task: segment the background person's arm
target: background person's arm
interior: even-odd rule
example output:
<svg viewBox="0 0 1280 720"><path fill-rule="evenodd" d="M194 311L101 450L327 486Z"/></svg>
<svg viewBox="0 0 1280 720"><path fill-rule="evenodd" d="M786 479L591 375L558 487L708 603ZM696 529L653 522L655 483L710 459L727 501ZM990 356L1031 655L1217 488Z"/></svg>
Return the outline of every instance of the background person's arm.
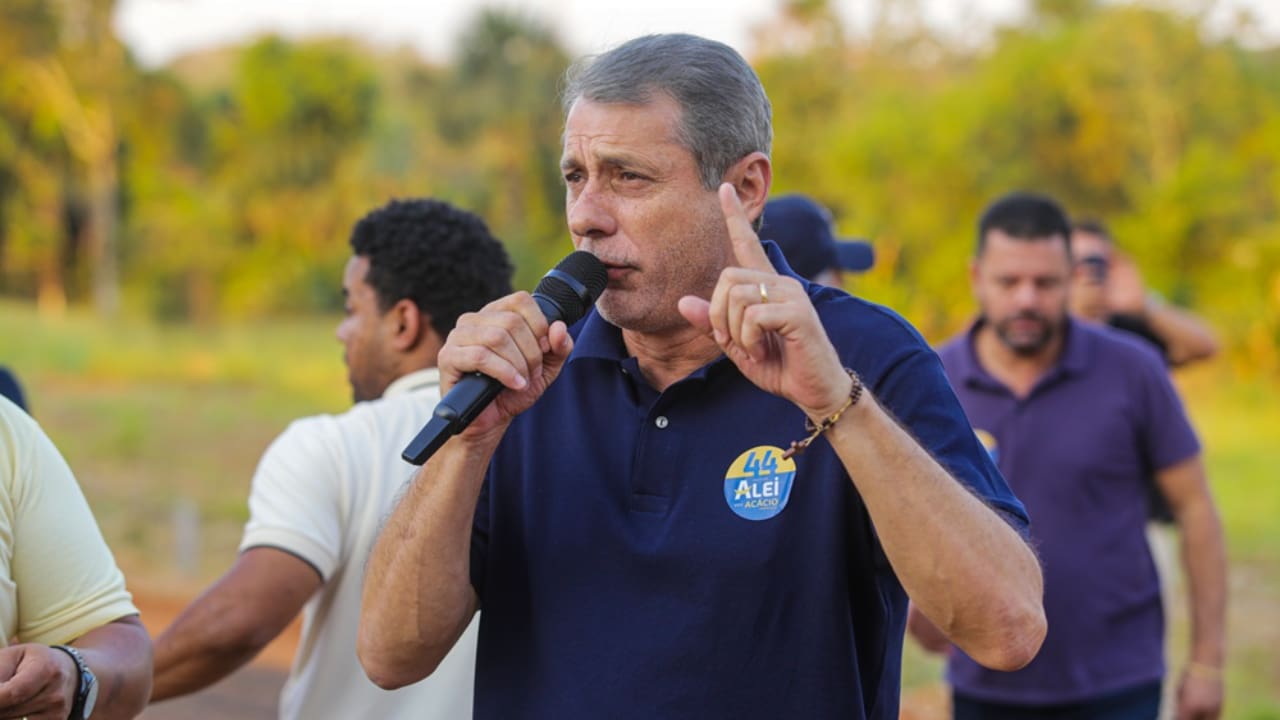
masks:
<svg viewBox="0 0 1280 720"><path fill-rule="evenodd" d="M1134 261L1126 255L1117 251L1113 255L1107 283L1108 304L1112 312L1131 315L1145 320L1150 329L1164 344L1168 363L1175 367L1211 358L1218 353L1218 344L1213 332L1203 320L1191 312L1164 302L1149 291Z"/></svg>
<svg viewBox="0 0 1280 720"><path fill-rule="evenodd" d="M315 567L293 554L272 547L254 547L243 552L230 570L195 600L156 638L154 680L151 696L153 702L183 695L202 689L225 677L251 660L272 640L282 632L323 583Z"/></svg>
<svg viewBox="0 0 1280 720"><path fill-rule="evenodd" d="M1187 580L1191 626L1190 659L1179 680L1177 719L1210 720L1219 716L1223 701L1222 671L1225 660L1226 564L1223 531L1207 481L1201 457L1197 455L1156 473L1156 478L1160 488L1169 502L1181 535L1181 553Z"/></svg>
<svg viewBox="0 0 1280 720"><path fill-rule="evenodd" d="M1144 315L1153 332L1165 342L1169 365L1176 367L1212 358L1218 351L1218 343L1213 333L1199 317L1184 309L1174 306L1154 297L1147 297Z"/></svg>
<svg viewBox="0 0 1280 720"><path fill-rule="evenodd" d="M135 717L146 706L151 685L152 661L152 649L149 636L137 616L129 616L94 629L70 643L80 651L97 678L99 693L92 715L93 720L122 720Z"/></svg>
<svg viewBox="0 0 1280 720"><path fill-rule="evenodd" d="M27 415L0 412L0 424L7 424L20 451L16 472L3 489L13 509L11 574L17 606L16 645L0 650L0 688L0 716L66 717L71 707L62 701L74 692L74 662L67 653L48 647L56 643L76 646L98 679L100 688L93 718L131 718L141 711L149 694L152 662L150 639L139 621L123 578L68 465L43 431ZM41 705L38 712L23 702Z"/></svg>
<svg viewBox="0 0 1280 720"><path fill-rule="evenodd" d="M135 717L145 706L151 679L150 641L144 628L136 616L127 616L94 629L68 644L76 648L95 677L99 690L91 716L96 720L121 720ZM0 649L0 716L60 720L68 717L75 703L80 679L78 667L68 652L38 643L24 643Z"/></svg>

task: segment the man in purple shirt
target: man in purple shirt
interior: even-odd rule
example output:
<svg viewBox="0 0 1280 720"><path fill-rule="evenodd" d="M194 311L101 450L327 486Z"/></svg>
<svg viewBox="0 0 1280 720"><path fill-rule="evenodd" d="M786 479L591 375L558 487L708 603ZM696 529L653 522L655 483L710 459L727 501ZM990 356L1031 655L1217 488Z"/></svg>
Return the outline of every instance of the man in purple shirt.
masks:
<svg viewBox="0 0 1280 720"><path fill-rule="evenodd" d="M970 279L982 313L969 330L939 349L946 371L973 426L1033 519L1030 534L1043 559L1048 636L1036 660L1012 674L986 670L957 649L950 649L948 676L953 686L955 718L1156 718L1164 669L1164 618L1159 585L1144 532L1147 513L1146 478L1153 477L1170 501L1183 540L1182 552L1189 582L1192 635L1190 660L1183 667L1177 694L1177 719L1218 718L1223 694L1225 567L1222 531L1206 480L1199 444L1159 356L1141 341L1119 332L1069 319L1066 303L1073 269L1069 248L1070 224L1061 209L1047 197L1015 192L996 201L982 215ZM945 641L923 617L913 612L910 632L929 649L947 649Z"/></svg>

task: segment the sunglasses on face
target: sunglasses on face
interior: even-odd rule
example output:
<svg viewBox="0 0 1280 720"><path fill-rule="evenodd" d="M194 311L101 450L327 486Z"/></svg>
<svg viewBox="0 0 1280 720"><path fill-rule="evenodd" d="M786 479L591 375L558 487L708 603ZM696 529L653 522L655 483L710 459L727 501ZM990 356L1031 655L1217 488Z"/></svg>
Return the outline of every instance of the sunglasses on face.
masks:
<svg viewBox="0 0 1280 720"><path fill-rule="evenodd" d="M1099 255L1091 255L1080 258L1077 262L1078 265L1084 268L1088 276L1092 281L1100 283L1106 280L1109 269L1109 261L1106 257Z"/></svg>

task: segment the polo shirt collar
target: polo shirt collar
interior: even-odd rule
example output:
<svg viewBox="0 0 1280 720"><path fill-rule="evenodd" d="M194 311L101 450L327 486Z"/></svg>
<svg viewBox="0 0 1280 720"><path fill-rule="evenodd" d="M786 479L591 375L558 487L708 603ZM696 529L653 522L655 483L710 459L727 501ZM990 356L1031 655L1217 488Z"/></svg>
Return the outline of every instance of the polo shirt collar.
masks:
<svg viewBox="0 0 1280 720"><path fill-rule="evenodd" d="M1064 348L1059 365L1062 370L1073 375L1083 374L1089 367L1095 339L1092 335L1081 330L1079 321L1068 315L1064 330Z"/></svg>
<svg viewBox="0 0 1280 720"><path fill-rule="evenodd" d="M604 319L594 307L583 323L582 329L575 341L575 345L570 362L582 358L595 358L621 362L627 359L629 355L622 337L621 330ZM806 283L786 262L778 245L772 241L766 239L762 244L770 261L780 274L791 276ZM725 357L722 355L707 365L712 365Z"/></svg>
<svg viewBox="0 0 1280 720"><path fill-rule="evenodd" d="M1080 331L1079 322L1068 314L1064 327L1064 338L1063 349L1056 363L1037 384L1038 387L1063 375L1069 376L1082 374L1087 370L1093 346L1093 339L1088 333ZM963 352L958 356L961 362L957 374L965 385L1004 388L1003 384L998 381L981 365L976 352L976 338L978 332L987 321L979 316L970 326L966 333Z"/></svg>
<svg viewBox="0 0 1280 720"><path fill-rule="evenodd" d="M440 376L438 368L432 367L414 371L402 376L391 383L383 393L383 398L404 394L409 392L439 386Z"/></svg>

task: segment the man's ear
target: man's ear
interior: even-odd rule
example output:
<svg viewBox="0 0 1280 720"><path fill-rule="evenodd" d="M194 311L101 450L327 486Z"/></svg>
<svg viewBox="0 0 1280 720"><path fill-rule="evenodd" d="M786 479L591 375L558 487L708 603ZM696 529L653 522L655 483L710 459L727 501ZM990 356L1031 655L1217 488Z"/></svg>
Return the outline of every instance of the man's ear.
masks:
<svg viewBox="0 0 1280 720"><path fill-rule="evenodd" d="M391 326L391 342L393 349L402 352L410 352L423 341L425 332L435 334L430 324L430 317L421 311L412 300L405 298L396 302L386 314L386 320Z"/></svg>
<svg viewBox="0 0 1280 720"><path fill-rule="evenodd" d="M755 224L761 215L768 196L772 180L772 167L768 156L761 152L757 151L749 154L730 167L723 180L732 184L749 219Z"/></svg>

